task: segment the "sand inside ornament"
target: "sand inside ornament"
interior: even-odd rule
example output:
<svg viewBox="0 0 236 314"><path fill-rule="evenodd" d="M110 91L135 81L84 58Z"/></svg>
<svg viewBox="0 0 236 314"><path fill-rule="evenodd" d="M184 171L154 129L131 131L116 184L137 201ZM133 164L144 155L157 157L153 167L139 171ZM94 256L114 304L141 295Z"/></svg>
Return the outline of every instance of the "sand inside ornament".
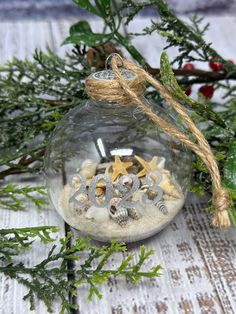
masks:
<svg viewBox="0 0 236 314"><path fill-rule="evenodd" d="M72 177L72 181L65 186L59 198L59 211L67 223L73 227L97 240L104 241L109 241L112 239L119 241L131 242L143 239L153 235L163 229L175 216L183 206L185 198L178 183L175 178L165 167L165 158L153 156L151 161L146 161L138 156L130 158L122 158L115 156L113 162L98 164L91 160L85 160L80 168L77 176ZM104 174L111 181L113 194L108 204L103 207L104 200L109 195L107 183L102 180L95 180L96 176ZM86 184L81 182L81 176L86 179ZM158 174L162 174L160 180L156 179ZM70 201L75 196L75 202ZM83 183L83 193L77 192L82 190Z"/></svg>

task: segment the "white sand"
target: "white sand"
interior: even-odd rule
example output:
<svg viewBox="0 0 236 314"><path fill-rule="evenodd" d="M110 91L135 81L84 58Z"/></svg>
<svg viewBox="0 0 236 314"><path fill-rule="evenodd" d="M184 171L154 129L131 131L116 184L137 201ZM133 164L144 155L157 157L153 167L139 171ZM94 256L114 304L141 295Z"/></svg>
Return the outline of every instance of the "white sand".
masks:
<svg viewBox="0 0 236 314"><path fill-rule="evenodd" d="M67 223L73 227L95 239L102 241L109 241L112 239L119 241L131 242L143 239L153 235L163 229L175 216L183 206L184 202L184 196L179 199L165 199L164 202L168 210L168 214L164 214L154 205L143 205L138 209L141 213L141 218L137 220L130 218L125 226L122 227L116 222L110 218L107 208L98 208L93 206L88 209L87 213L85 213L81 210L76 210L76 205L72 204L69 204L69 199L73 194L72 188L68 185L66 185L61 195L59 202L59 212ZM141 199L143 193L138 191L136 194L135 199ZM96 215L98 219L91 218Z"/></svg>

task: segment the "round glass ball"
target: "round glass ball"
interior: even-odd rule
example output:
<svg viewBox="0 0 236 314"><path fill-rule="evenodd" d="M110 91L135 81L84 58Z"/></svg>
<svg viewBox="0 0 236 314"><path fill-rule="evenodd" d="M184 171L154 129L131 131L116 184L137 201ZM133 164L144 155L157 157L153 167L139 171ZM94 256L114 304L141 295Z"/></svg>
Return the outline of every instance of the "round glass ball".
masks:
<svg viewBox="0 0 236 314"><path fill-rule="evenodd" d="M183 206L191 175L191 154L177 141L163 132L142 112L134 106L123 106L116 103L101 101L88 100L68 112L56 128L52 135L47 148L45 160L45 170L49 195L52 203L58 212L68 224L94 239L105 241L115 240L129 242L140 240L153 235L163 229L176 215ZM168 120L173 126L178 124L170 108L165 109L148 101L143 99L160 116Z"/></svg>

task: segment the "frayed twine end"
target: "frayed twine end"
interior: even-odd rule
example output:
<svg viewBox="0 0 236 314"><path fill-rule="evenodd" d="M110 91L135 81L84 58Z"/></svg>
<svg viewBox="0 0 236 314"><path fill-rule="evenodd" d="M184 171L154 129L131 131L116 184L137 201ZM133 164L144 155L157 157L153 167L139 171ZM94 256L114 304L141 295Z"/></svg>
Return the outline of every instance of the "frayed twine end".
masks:
<svg viewBox="0 0 236 314"><path fill-rule="evenodd" d="M221 188L223 189L217 190L215 191L213 197L213 205L215 206L216 210L213 216L212 221L212 225L219 228L224 229L225 229L229 228L231 224L228 211L231 205L231 201L229 193L227 189Z"/></svg>

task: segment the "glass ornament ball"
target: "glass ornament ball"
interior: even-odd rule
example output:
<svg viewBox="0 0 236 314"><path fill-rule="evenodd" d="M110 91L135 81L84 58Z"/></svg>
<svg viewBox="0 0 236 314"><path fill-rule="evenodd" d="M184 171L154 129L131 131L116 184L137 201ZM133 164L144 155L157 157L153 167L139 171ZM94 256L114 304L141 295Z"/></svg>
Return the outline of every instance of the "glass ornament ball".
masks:
<svg viewBox="0 0 236 314"><path fill-rule="evenodd" d="M181 209L184 203L191 176L191 153L184 148L180 143L165 133L144 114L133 105L121 105L115 102L88 100L68 112L55 129L51 137L46 151L45 162L45 171L49 197L54 207L67 223L84 234L101 241L108 241L113 240L128 242L137 241L151 236L163 229L166 225L170 223ZM163 108L161 104L155 104L143 98L146 103L161 117L167 120L173 125L177 125L176 114L168 107ZM108 79L112 79L112 70L110 74Z"/></svg>

